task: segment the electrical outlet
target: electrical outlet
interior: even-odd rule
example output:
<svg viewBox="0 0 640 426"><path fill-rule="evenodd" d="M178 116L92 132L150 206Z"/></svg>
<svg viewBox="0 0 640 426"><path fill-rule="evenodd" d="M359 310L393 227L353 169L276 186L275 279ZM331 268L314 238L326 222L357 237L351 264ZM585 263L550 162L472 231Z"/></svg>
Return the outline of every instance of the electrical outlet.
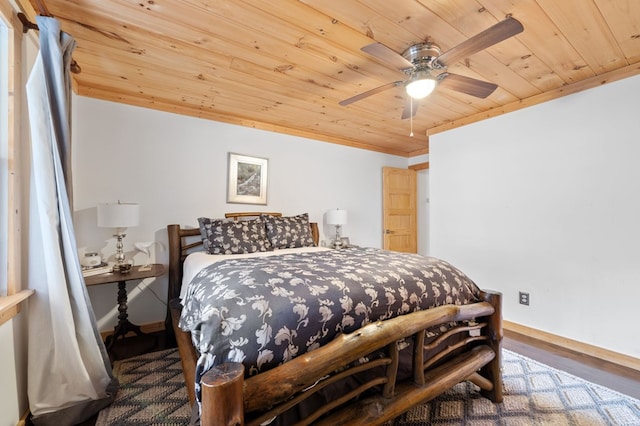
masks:
<svg viewBox="0 0 640 426"><path fill-rule="evenodd" d="M530 302L530 297L529 293L521 292L519 292L519 303L528 306Z"/></svg>

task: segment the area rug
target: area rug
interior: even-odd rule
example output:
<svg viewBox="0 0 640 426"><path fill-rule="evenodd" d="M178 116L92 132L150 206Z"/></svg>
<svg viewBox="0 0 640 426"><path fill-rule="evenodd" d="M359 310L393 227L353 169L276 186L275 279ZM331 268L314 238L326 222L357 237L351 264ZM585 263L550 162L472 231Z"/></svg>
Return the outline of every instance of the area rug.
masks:
<svg viewBox="0 0 640 426"><path fill-rule="evenodd" d="M640 425L640 401L558 370L507 350L503 350L503 366L504 400L501 404L494 404L479 395L479 388L469 383L461 383L437 398L411 410L386 425L395 426L447 425L484 426L492 425L511 426L540 426L544 425L591 426L609 425L622 426ZM189 423L190 412L183 380L178 350L170 349L115 362L114 372L122 384L114 403L99 414L96 426L185 425Z"/></svg>
<svg viewBox="0 0 640 426"><path fill-rule="evenodd" d="M191 413L181 367L180 357L176 348L137 356L114 363L114 374L121 383L115 400L111 405L100 412L96 421L96 426L182 425L189 424Z"/></svg>

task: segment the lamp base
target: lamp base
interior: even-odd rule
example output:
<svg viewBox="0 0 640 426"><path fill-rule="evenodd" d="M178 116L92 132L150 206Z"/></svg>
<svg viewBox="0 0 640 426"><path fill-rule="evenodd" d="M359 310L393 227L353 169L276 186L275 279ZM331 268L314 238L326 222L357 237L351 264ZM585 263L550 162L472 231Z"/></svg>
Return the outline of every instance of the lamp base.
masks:
<svg viewBox="0 0 640 426"><path fill-rule="evenodd" d="M121 232L113 235L116 239L116 251L115 260L116 262L113 267L113 272L118 272L123 274L130 272L133 264L125 261L126 257L123 251L123 240L126 234Z"/></svg>
<svg viewBox="0 0 640 426"><path fill-rule="evenodd" d="M118 273L125 274L130 272L133 266L131 263L117 263L113 265L112 271Z"/></svg>
<svg viewBox="0 0 640 426"><path fill-rule="evenodd" d="M336 225L336 233L335 238L332 243L332 247L335 249L339 249L343 247L342 239L341 239L340 235L340 231L341 225Z"/></svg>

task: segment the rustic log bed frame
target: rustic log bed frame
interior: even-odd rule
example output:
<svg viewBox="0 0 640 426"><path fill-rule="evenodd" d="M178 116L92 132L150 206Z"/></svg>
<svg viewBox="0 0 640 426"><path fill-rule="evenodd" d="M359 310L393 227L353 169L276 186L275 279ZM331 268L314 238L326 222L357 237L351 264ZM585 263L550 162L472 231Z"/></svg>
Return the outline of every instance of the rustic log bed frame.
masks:
<svg viewBox="0 0 640 426"><path fill-rule="evenodd" d="M300 424L315 424L331 426L339 424L379 425L396 417L411 408L432 399L458 383L467 380L480 387L482 395L497 403L502 402L501 351L502 332L501 293L482 291L483 301L468 305L446 305L370 324L350 334L342 334L325 346L299 356L276 368L245 379L242 365L231 363L214 367L202 377L202 402L201 421L203 426L257 425L278 415L296 405L327 385L368 369L383 366L384 373L307 416ZM177 327L181 309L179 297L183 271L182 264L187 254L198 250L202 244L199 228L182 228L178 225L168 225L169 245L169 276L167 329L174 332L179 351L190 403L195 403L194 379L197 355L189 334ZM397 376L399 361L398 341L405 338L413 339L415 347L439 351L426 360L422 349L413 351L411 380L400 381ZM425 329L455 321L473 321L454 328L425 346ZM387 356L352 368L351 363L377 350L384 350ZM262 213L229 213L226 217L236 219L258 216ZM312 222L311 227L313 238L318 243L318 225ZM452 344L445 340L458 335L458 343ZM279 213L266 213L280 217ZM373 393L373 388L382 390Z"/></svg>

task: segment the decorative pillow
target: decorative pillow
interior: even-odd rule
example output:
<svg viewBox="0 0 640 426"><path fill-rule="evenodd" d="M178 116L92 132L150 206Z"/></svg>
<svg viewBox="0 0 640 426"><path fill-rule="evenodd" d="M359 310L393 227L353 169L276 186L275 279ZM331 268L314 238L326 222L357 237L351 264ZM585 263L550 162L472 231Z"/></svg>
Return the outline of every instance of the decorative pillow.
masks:
<svg viewBox="0 0 640 426"><path fill-rule="evenodd" d="M266 224L266 231L267 237L273 249L278 249L304 247L311 247L316 246L311 233L308 215L308 213L304 213L296 216L284 217L280 217L265 215L260 216Z"/></svg>
<svg viewBox="0 0 640 426"><path fill-rule="evenodd" d="M231 219L213 219L205 217L199 217L198 221L201 237L203 244L204 251L209 252L210 242L209 237L213 238L213 229L219 226L225 222L231 222Z"/></svg>
<svg viewBox="0 0 640 426"><path fill-rule="evenodd" d="M260 218L242 221L236 221L229 219L212 219L204 218L198 218L203 245L206 251L210 254L238 254L269 251L271 247L267 238L264 221Z"/></svg>

